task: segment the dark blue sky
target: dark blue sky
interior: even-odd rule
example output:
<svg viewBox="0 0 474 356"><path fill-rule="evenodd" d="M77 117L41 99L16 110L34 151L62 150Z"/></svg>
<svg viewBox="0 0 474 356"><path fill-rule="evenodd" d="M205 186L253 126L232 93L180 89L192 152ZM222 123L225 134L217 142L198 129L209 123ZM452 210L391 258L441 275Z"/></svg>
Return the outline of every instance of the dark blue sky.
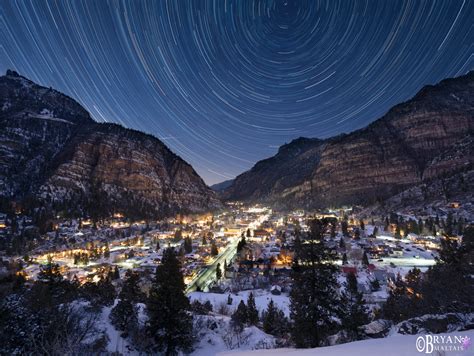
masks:
<svg viewBox="0 0 474 356"><path fill-rule="evenodd" d="M23 1L3 0L0 4L0 70L13 69L39 83L53 87L75 98L85 106L96 120L115 122L156 135L173 150L193 165L201 176L210 184L230 178L251 167L256 161L274 154L278 146L299 136L326 137L363 127L383 114L392 106L411 97L425 84L432 84L444 78L463 74L474 68L474 1L395 1L304 0L292 1L199 0L107 1Z"/></svg>

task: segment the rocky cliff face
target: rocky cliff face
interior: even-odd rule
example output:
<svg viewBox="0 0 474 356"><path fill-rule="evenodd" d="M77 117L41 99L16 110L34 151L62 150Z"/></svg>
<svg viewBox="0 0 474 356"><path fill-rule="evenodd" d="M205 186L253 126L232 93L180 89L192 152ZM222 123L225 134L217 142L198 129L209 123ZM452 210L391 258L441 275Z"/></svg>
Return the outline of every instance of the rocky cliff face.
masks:
<svg viewBox="0 0 474 356"><path fill-rule="evenodd" d="M0 193L5 199L20 200L28 196L39 200L58 210L64 210L75 213L99 213L119 211L143 217L172 214L178 212L200 212L220 207L220 203L215 194L202 180L190 165L174 154L160 141L152 136L113 124L99 124L92 120L87 112L74 100L56 91L39 86L9 70L6 76L0 77L0 123L3 129L0 135Z"/></svg>
<svg viewBox="0 0 474 356"><path fill-rule="evenodd" d="M457 171L471 162L473 157L456 154L456 146L472 137L474 126L474 71L464 76L445 80L434 86L426 86L411 100L394 107L383 117L365 128L354 132L325 140L311 141L314 145L308 149L306 140L298 140L282 147L291 147L295 155L281 155L281 152L269 159L259 162L249 171L237 177L232 186L224 192L224 197L229 199L264 200L283 203L287 205L300 205L323 206L350 203L368 203L378 200L382 200L420 182ZM285 179L289 174L292 179Z"/></svg>

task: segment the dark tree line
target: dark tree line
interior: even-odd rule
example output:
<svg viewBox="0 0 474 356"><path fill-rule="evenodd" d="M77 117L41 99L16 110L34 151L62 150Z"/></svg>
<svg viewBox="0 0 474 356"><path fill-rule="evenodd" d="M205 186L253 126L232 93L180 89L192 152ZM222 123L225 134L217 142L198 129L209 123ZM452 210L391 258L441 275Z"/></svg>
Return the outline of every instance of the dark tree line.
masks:
<svg viewBox="0 0 474 356"><path fill-rule="evenodd" d="M448 235L441 242L441 248L436 264L423 274L419 269L414 268L403 278L399 275L394 281L387 301L384 307L384 316L396 322L425 314L441 314L449 312L460 312L465 313L474 311L474 285L473 281L474 269L474 226L472 225L465 229L462 241L460 244Z"/></svg>

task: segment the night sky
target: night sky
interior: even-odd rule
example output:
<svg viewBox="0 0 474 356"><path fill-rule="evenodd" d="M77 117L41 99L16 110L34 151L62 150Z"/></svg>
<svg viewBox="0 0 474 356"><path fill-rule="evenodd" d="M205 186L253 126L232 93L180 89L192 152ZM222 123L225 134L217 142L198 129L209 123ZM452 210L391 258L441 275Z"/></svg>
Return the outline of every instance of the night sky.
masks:
<svg viewBox="0 0 474 356"><path fill-rule="evenodd" d="M97 121L117 122L155 135L194 167L209 185L230 178L250 168L256 161L275 154L279 146L299 136L323 138L360 128L381 116L392 106L413 96L423 85L435 83L443 78L461 75L474 68L474 0L400 1L391 0L369 1L330 0L266 1L225 0L205 1L166 0L140 1L23 1L1 0L0 5L0 71L10 68L41 84L53 87L75 98L86 107Z"/></svg>

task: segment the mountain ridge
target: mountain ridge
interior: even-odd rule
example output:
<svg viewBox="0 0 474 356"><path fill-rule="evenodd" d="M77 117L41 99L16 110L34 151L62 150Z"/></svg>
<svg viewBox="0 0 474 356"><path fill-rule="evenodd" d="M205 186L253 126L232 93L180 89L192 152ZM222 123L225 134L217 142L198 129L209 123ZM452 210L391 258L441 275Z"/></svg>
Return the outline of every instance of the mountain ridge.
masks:
<svg viewBox="0 0 474 356"><path fill-rule="evenodd" d="M115 212L126 212L137 217L151 217L172 215L179 212L202 212L219 208L221 204L216 195L188 163L173 152L155 136L112 123L99 123L92 119L89 113L74 99L55 90L37 84L9 69L6 76L0 76L0 123L4 129L0 135L0 194L4 204L24 202L32 199L39 206L73 215L89 214L111 214Z"/></svg>
<svg viewBox="0 0 474 356"><path fill-rule="evenodd" d="M455 78L447 78L434 85L425 86L412 98L389 109L386 114L365 127L352 132L320 140L307 138L297 139L280 147L276 155L258 162L248 171L236 177L233 184L222 193L222 198L230 200L263 201L292 206L321 206L359 203L363 204L385 199L423 180L423 174L431 169L430 178L436 177L437 173L430 162L458 141L472 135L474 127L474 70L465 75ZM289 149L296 152L301 149L307 157L301 162L290 162L293 158L289 155L285 157L281 152ZM287 176L290 167L293 178L285 187L280 184L282 178ZM450 171L449 164L445 165L442 172ZM306 146L308 142L313 142L311 149ZM272 167L267 162L275 163Z"/></svg>

